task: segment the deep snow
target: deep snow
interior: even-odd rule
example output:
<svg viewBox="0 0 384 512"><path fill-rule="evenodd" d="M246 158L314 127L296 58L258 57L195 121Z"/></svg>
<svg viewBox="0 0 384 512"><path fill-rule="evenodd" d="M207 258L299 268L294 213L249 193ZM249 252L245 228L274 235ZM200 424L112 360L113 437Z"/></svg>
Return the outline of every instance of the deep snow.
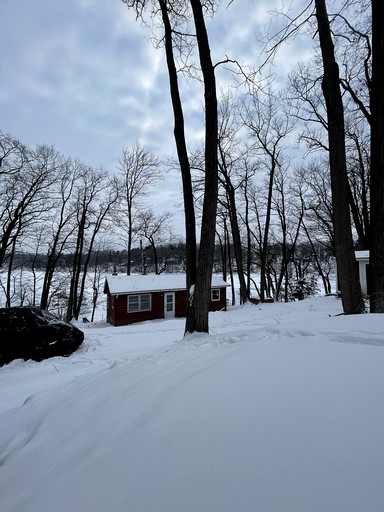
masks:
<svg viewBox="0 0 384 512"><path fill-rule="evenodd" d="M341 304L335 297L315 297L301 302L239 307L210 315L211 335L192 335L181 341L185 321L177 319L149 322L123 327L111 327L103 323L81 325L86 335L83 346L68 358L54 358L41 363L16 361L0 369L0 511L5 512L380 512L384 509L384 315L340 316Z"/></svg>

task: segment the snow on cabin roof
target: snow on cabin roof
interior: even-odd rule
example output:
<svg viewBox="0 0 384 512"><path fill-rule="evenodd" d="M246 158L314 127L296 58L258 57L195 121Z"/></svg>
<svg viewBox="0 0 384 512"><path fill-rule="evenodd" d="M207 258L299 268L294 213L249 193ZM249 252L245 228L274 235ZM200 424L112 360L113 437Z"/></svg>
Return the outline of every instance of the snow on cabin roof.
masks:
<svg viewBox="0 0 384 512"><path fill-rule="evenodd" d="M163 274L157 275L153 274L143 275L131 275L129 276L121 274L123 275L111 275L106 277L106 283L112 295L144 292L168 291L183 290L186 288L186 274ZM217 288L230 286L219 276L213 275L211 284L212 288L217 287Z"/></svg>

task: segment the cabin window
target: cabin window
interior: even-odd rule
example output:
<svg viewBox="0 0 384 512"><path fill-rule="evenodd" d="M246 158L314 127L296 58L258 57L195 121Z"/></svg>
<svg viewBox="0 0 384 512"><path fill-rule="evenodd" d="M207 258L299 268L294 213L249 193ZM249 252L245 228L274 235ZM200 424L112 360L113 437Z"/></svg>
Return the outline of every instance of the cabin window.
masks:
<svg viewBox="0 0 384 512"><path fill-rule="evenodd" d="M128 312L130 313L142 311L147 311L151 310L151 295L149 294L144 294L140 295L129 295L128 298Z"/></svg>
<svg viewBox="0 0 384 512"><path fill-rule="evenodd" d="M212 289L211 292L211 300L214 301L219 301L220 299L220 289Z"/></svg>

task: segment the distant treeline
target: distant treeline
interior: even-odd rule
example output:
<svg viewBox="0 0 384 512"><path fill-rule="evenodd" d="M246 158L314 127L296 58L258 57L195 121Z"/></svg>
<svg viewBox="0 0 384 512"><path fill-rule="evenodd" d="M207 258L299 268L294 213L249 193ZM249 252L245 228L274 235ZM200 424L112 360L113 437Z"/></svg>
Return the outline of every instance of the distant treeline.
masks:
<svg viewBox="0 0 384 512"><path fill-rule="evenodd" d="M115 271L126 274L128 265L128 250L107 249L90 252L89 269L99 267L106 273ZM165 272L183 272L185 265L185 243L180 243L173 245L166 244L157 246L156 250L160 273ZM148 273L155 273L153 248L147 244L141 247L132 248L131 255L131 273L142 273L145 268ZM16 252L14 256L14 270L21 268L32 271L45 271L49 257L43 253L36 254L25 252ZM215 272L219 273L228 267L228 259L231 258L231 266L236 271L234 253L232 244L226 254L226 261L223 260L223 253L221 245L216 243L215 252ZM67 254L63 253L58 258L56 269L61 272L72 268L75 254L71 253ZM313 257L313 250L309 243L302 243L295 250L301 259L308 261ZM282 249L279 243L269 245L269 253L277 262L282 256ZM331 250L325 246L319 250L320 261L327 261L332 255ZM257 272L260 262L256 254L253 263L253 270ZM82 262L83 264L86 258L83 255Z"/></svg>

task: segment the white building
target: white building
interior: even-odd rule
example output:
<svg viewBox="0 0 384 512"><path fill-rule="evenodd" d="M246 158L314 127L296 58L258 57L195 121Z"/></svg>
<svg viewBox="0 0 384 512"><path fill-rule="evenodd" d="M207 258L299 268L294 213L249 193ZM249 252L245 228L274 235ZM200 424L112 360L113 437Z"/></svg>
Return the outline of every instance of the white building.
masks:
<svg viewBox="0 0 384 512"><path fill-rule="evenodd" d="M368 286L367 271L367 267L369 264L369 250L363 251L355 251L355 256L359 266L359 278L361 286L361 290L363 295L368 295Z"/></svg>

